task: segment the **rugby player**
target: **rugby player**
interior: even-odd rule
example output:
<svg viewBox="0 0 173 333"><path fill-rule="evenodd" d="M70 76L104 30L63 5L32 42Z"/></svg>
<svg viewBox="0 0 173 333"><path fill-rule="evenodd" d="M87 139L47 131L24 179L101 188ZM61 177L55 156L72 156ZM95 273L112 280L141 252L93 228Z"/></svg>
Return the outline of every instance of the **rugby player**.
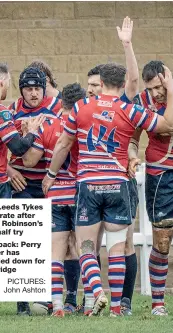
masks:
<svg viewBox="0 0 173 333"><path fill-rule="evenodd" d="M149 143L145 153L146 157L146 206L149 219L152 224L153 238L153 245L150 256L149 265L149 269L152 297L152 314L162 316L167 315L168 313L165 307L164 298L166 281L168 269L168 256L173 234L173 139L171 133L160 135L148 132ZM135 97L135 101L142 106L152 110L153 114L164 115L167 107L168 97L169 92L163 84L162 80L160 79L159 74L165 75L165 68L162 62L154 60L146 64L143 69L142 76L145 86L145 90L140 93ZM129 167L130 175L134 177L136 165L141 162L138 158L138 148L140 136L142 132L142 129L137 129L129 147L129 157L131 161Z"/></svg>
<svg viewBox="0 0 173 333"><path fill-rule="evenodd" d="M53 234L52 245L52 292L53 316L59 317L63 317L68 304L65 304L65 310L63 304L63 291L64 269L64 261L67 251L69 234L72 229L74 232L74 223L75 205L74 198L76 191L76 174L78 151L77 143L74 144L66 160L58 174L53 185L47 193L47 197L52 199L52 230ZM47 161L47 168L49 168L50 163L54 147L63 130L64 125L66 122L73 106L75 102L86 96L85 90L81 88L80 84L74 83L75 84L70 84L63 88L62 95L62 103L63 107L62 111L61 118L53 120L46 120L42 127L40 128L39 135L32 148L23 157L24 165L29 168L35 166L42 157L44 155Z"/></svg>
<svg viewBox="0 0 173 333"><path fill-rule="evenodd" d="M48 118L53 119L57 117L61 108L61 102L58 98L45 96L46 88L46 77L44 73L37 68L28 67L20 74L19 83L19 88L21 93L21 97L14 103L9 107L14 120L15 125L18 131L22 134L22 129L21 125L22 121L27 121L31 116L32 120L33 118L40 114L44 114ZM43 178L45 174L45 170L46 162L44 158L41 159L34 168L27 168L23 165L22 158L12 154L10 161L10 164L8 168L8 174L12 179L12 185L14 188L13 194L13 198L44 198L41 185ZM30 311L28 302L18 302L17 314L29 314L30 316ZM13 177L14 168L16 175L16 170L20 176ZM22 192L21 189L21 182L22 184Z"/></svg>
<svg viewBox="0 0 173 333"><path fill-rule="evenodd" d="M69 244L66 259L64 262L64 272L66 284L66 296L64 308L66 313L73 313L76 309L77 304L76 303L76 299L78 283L80 276L80 267L78 258L76 250L76 241L73 237L73 233L71 233L69 239ZM44 62L40 60L34 60L28 67L36 67L46 74L46 96L50 96L55 97L62 98L62 93L57 88L57 84L54 78L50 67ZM43 302L35 302L34 304L33 311L38 312L39 310L39 303L42 307ZM47 302L48 310L49 314L52 310L52 304ZM44 302L44 306L46 307L46 302Z"/></svg>
<svg viewBox="0 0 173 333"><path fill-rule="evenodd" d="M44 118L41 116L37 117L34 122L28 121L28 133L25 137L21 137L18 132L16 128L11 114L5 106L1 104L0 107L0 198L11 198L11 188L8 175L7 174L7 164L8 162L7 157L8 149L14 154L18 156L22 156L31 146L35 139L35 132L43 120ZM8 68L6 64L0 63L0 97L1 101L6 99L7 93L9 87L10 81L10 74Z"/></svg>
<svg viewBox="0 0 173 333"><path fill-rule="evenodd" d="M132 35L133 24L127 16L123 22L122 29L118 28L118 33L119 37L123 44L125 50L126 60L126 66L128 74L128 79L125 86L125 93L121 96L121 100L130 102L137 93L139 88L139 77L138 68L136 60L131 43ZM128 228L125 250L126 269L123 292L121 302L121 311L125 315L131 315L132 313L131 304L134 288L137 270L137 261L134 244L133 243L133 234L135 222ZM89 96L95 96L100 94L102 90L100 78L100 69L102 65L98 65L88 71L88 87L87 91ZM131 179L130 187L131 191L131 195L132 215L133 219L135 219L138 200L137 185L135 179ZM104 229L102 223L99 233L97 243L97 259L101 268L101 264L99 254L101 246Z"/></svg>

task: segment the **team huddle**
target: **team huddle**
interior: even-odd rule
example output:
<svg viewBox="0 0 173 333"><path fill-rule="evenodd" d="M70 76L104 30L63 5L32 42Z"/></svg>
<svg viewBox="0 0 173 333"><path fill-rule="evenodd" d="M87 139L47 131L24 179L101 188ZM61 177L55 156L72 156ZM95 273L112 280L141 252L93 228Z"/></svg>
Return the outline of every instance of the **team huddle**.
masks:
<svg viewBox="0 0 173 333"><path fill-rule="evenodd" d="M100 316L109 303L102 286L100 250L104 231L106 235L106 245L108 257L108 280L110 291L110 317L133 315L131 305L137 270L137 263L133 239L134 224L138 202L137 184L135 178L136 166L141 163L138 157L139 140L143 129L148 133L149 142L146 151L146 206L153 233L153 244L149 261L149 271L152 295L152 315L164 316L168 314L164 302L165 287L168 269L168 256L173 234L173 79L170 70L160 61L151 61L144 66L142 73L145 90L139 93L139 76L138 67L132 45L133 22L126 16L121 29L117 27L118 37L124 49L126 67L115 63L100 64L89 70L87 91L78 83L68 84L60 92L48 65L41 61L34 61L21 72L19 79L20 98L7 108L0 104L0 198L51 198L52 204L52 302L34 302L32 312L40 313L42 308L47 309L47 313L55 317L63 317L67 314L79 312L86 316ZM10 80L10 75L7 65L0 63L0 90L1 100L5 100ZM17 315L31 315L29 302L17 302ZM77 306L77 292L81 273L84 293L82 305ZM63 289L64 277L66 284L66 297L63 299ZM12 153L8 160L8 150Z"/></svg>

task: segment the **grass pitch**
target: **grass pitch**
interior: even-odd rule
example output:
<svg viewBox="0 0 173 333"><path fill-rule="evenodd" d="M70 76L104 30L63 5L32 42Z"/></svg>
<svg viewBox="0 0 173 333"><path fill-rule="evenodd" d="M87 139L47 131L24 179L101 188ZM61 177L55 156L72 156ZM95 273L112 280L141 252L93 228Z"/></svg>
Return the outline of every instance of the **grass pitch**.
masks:
<svg viewBox="0 0 173 333"><path fill-rule="evenodd" d="M16 303L0 303L0 333L74 333L90 333L88 332L97 333L173 333L173 295L166 295L166 306L169 312L169 316L165 317L161 317L151 316L151 298L147 296L142 296L139 294L135 293L133 300L133 316L129 317L109 318L109 310L105 310L103 317L92 317L88 318L78 314L71 315L61 319L44 316L20 317L16 316Z"/></svg>

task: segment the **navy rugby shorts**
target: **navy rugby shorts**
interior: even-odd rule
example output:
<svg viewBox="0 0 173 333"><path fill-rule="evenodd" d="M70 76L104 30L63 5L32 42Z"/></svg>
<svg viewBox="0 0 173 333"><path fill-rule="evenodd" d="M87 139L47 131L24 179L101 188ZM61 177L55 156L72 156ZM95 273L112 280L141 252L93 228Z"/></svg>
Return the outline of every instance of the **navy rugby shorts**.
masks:
<svg viewBox="0 0 173 333"><path fill-rule="evenodd" d="M138 195L137 182L135 178L131 178L130 180L129 178L129 186L130 196L131 206L131 210L132 218L135 219L136 215L137 207L139 202Z"/></svg>
<svg viewBox="0 0 173 333"><path fill-rule="evenodd" d="M5 182L7 183L1 183L0 186L0 197L1 199L6 198L11 198L12 196L12 194L10 182Z"/></svg>
<svg viewBox="0 0 173 333"><path fill-rule="evenodd" d="M89 184L82 182L77 184L77 192L75 197L76 205L75 225L80 226L84 226L93 225L101 221L113 223L118 224L125 224L130 225L132 222L132 217L130 197L130 188L129 181L118 184L106 184L102 185L96 184Z"/></svg>
<svg viewBox="0 0 173 333"><path fill-rule="evenodd" d="M20 198L30 198L28 199L35 198L44 198L44 194L42 190L42 180L35 180L25 179L27 183L27 185L24 190L20 191L22 192L16 192L14 189L12 192L12 197L17 199Z"/></svg>
<svg viewBox="0 0 173 333"><path fill-rule="evenodd" d="M59 205L53 204L52 207L52 232L72 231L76 230L75 229L74 219L75 213L75 205Z"/></svg>
<svg viewBox="0 0 173 333"><path fill-rule="evenodd" d="M146 207L149 218L150 221L155 223L156 222L160 222L160 221L173 218L173 170L169 170L157 176L146 174L146 184L145 188L146 200Z"/></svg>

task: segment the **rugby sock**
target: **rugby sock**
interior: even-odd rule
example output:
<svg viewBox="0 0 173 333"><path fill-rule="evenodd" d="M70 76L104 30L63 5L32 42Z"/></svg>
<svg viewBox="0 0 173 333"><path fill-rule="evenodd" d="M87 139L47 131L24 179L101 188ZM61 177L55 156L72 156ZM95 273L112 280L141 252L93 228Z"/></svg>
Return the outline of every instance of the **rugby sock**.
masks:
<svg viewBox="0 0 173 333"><path fill-rule="evenodd" d="M125 297L130 299L130 304L132 299L135 283L137 271L137 260L136 253L133 254L125 257L126 267L125 277L123 291L122 298Z"/></svg>
<svg viewBox="0 0 173 333"><path fill-rule="evenodd" d="M102 285L100 275L100 269L96 258L93 254L89 253L91 254L85 254L80 257L80 263L82 272L85 278L87 279L90 286L91 287L95 298L99 295L102 290L103 292Z"/></svg>
<svg viewBox="0 0 173 333"><path fill-rule="evenodd" d="M53 261L52 264L52 294L53 312L54 312L60 309L63 309L63 289L64 271L64 263L61 261Z"/></svg>
<svg viewBox="0 0 173 333"><path fill-rule="evenodd" d="M101 271L101 264L100 253L97 257L98 264Z"/></svg>
<svg viewBox="0 0 173 333"><path fill-rule="evenodd" d="M83 273L82 274L82 281L84 289L84 296L85 294L84 299L85 297L84 306L84 313L92 309L94 305L94 301L95 301L94 295L90 286L87 279L85 277Z"/></svg>
<svg viewBox="0 0 173 333"><path fill-rule="evenodd" d="M85 294L85 287L84 289L84 295L82 303L83 306L85 307L85 300L87 297L88 299L87 303L86 303L87 305L88 303L88 302L91 303L90 300L91 297L87 294L89 293ZM101 264L100 253L97 257L97 261L100 269L101 271ZM88 282L86 279L88 286L89 286ZM93 294L92 292L92 298L93 296L94 298ZM86 305L86 306L87 307L89 306ZM92 289L90 290L92 291Z"/></svg>
<svg viewBox="0 0 173 333"><path fill-rule="evenodd" d="M149 270L151 287L152 297L152 309L156 307L157 306L164 306L164 299L165 287L168 270L168 255L163 254L154 248L152 248L149 260Z"/></svg>
<svg viewBox="0 0 173 333"><path fill-rule="evenodd" d="M75 307L77 306L77 302L76 300L77 294L78 284L80 277L80 267L79 260L65 260L64 263L64 273L66 284L66 290L67 288L65 303L67 303L71 304Z"/></svg>
<svg viewBox="0 0 173 333"><path fill-rule="evenodd" d="M108 273L108 280L111 292L111 299L110 310L118 314L120 314L120 304L123 288L124 281L125 275L125 271L126 267L125 262L125 256L109 256L108 259L109 264Z"/></svg>

